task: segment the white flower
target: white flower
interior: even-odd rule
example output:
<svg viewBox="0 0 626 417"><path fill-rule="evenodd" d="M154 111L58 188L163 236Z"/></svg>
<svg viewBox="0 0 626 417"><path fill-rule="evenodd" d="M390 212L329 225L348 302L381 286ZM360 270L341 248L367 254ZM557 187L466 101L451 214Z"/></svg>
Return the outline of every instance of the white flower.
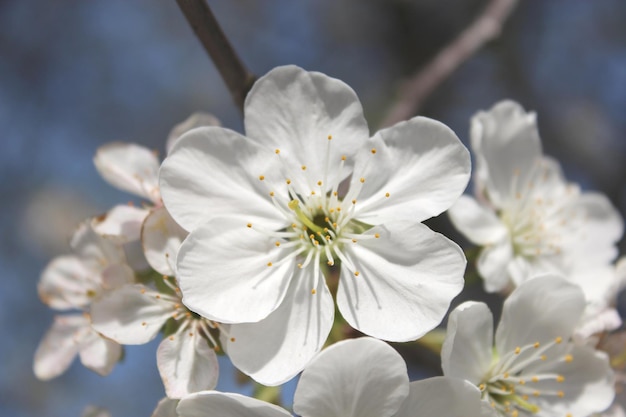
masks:
<svg viewBox="0 0 626 417"><path fill-rule="evenodd" d="M460 379L439 377L409 383L406 366L401 356L386 343L370 338L362 338L339 342L322 351L305 369L297 386L294 399L294 410L297 415L312 417L445 417L478 416L481 408L480 393L474 386ZM180 401L177 412L180 417L197 417L211 415L226 417L245 416L258 417L284 417L292 415L282 408L237 394L206 391L188 396Z"/></svg>
<svg viewBox="0 0 626 417"><path fill-rule="evenodd" d="M614 396L613 375L606 355L589 347L572 343L570 339L585 307L585 301L580 288L557 277L546 276L524 282L504 302L501 320L495 334L495 346L493 346L493 325L491 312L485 304L477 302L466 302L455 309L450 315L447 335L442 348L442 366L444 375L466 379L480 388L484 400L491 404L501 416L514 416L521 415L585 417L592 413L604 410L611 404Z"/></svg>
<svg viewBox="0 0 626 417"><path fill-rule="evenodd" d="M370 137L356 93L343 83L321 74L289 66L275 69L256 82L245 102L245 137L228 129L211 127L192 130L181 138L164 162L160 172L160 185L164 203L176 222L191 233L181 247L177 263L184 303L192 310L212 320L227 323L251 323L230 329L235 340L226 349L236 366L262 383L276 385L294 376L322 346L331 327L334 311L332 296L323 278L327 266L342 264L336 302L344 318L359 331L387 340L404 341L418 338L438 324L463 285L464 256L456 244L419 223L443 212L457 199L468 180L470 166L467 151L449 128L435 121L418 117L381 131Z"/></svg>
<svg viewBox="0 0 626 417"><path fill-rule="evenodd" d="M454 225L473 243L484 246L477 263L478 270L484 279L486 291L504 291L520 284L532 276L545 272L559 272L572 281L592 280L596 270L606 268L618 253L615 244L623 234L623 221L606 196L597 193L581 192L578 186L566 182L556 161L543 156L534 113L526 113L517 103L505 101L495 105L490 111L478 113L472 120L471 133L472 147L476 157L475 182L477 200L464 195L449 212Z"/></svg>
<svg viewBox="0 0 626 417"><path fill-rule="evenodd" d="M140 284L125 286L106 294L92 305L92 325L97 331L121 344L144 344L155 338L168 320L173 319L179 321L175 332L164 337L157 350L157 364L168 398L180 398L191 393L215 388L218 378L218 363L214 349L219 347L209 330L217 326L209 321L195 316L182 305L178 289L165 278L163 282L171 288L170 292L157 291Z"/></svg>
<svg viewBox="0 0 626 417"><path fill-rule="evenodd" d="M124 253L115 243L95 233L88 223L83 223L76 231L71 242L74 255L61 256L52 260L43 272L38 287L40 297L44 303L57 310L82 310L82 313L56 316L53 324L42 340L35 354L34 363L34 373L40 379L51 379L63 373L69 367L76 355L80 355L81 362L88 368L102 375L108 374L121 356L121 347L116 343L103 337L91 328L89 309L92 303L108 291L134 281L134 273L125 263Z"/></svg>

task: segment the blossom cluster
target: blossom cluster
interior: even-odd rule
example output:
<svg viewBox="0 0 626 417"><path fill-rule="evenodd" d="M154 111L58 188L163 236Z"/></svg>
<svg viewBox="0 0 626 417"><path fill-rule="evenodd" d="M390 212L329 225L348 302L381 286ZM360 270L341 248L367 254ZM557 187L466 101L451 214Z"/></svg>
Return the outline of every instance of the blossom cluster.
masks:
<svg viewBox="0 0 626 417"><path fill-rule="evenodd" d="M93 163L108 183L145 200L143 206L121 205L80 225L72 240L73 254L54 259L43 272L39 287L40 298L53 309L78 312L58 315L36 352L33 370L41 380L63 374L77 354L86 367L106 376L120 358L123 345L142 344L162 336L156 355L166 397L158 404L153 416L290 416L290 411L254 398L216 391L218 373L217 354L226 354L237 369L262 385L278 386L300 374L292 411L305 417L512 416L526 415L587 417L605 411L614 403L616 374L603 347L622 324L614 303L626 279L626 260L615 262L624 222L605 195L584 191L565 179L556 161L543 155L534 114L525 112L518 104L507 100L473 117L471 124L474 197L462 195L472 175L470 153L450 128L434 120L419 116L371 134L355 91L339 80L289 65L275 69L257 81L246 98L244 109L245 136L223 127L213 116L198 113L174 128L166 143L167 155L161 164L154 153L136 144L113 143L98 149ZM463 290L467 256L457 244L422 223L447 211L452 222L470 242L482 248L475 264L487 290L503 296L502 316L494 334L492 311L482 302L468 301L449 311L453 299ZM449 312L447 331L440 348L442 376L410 382L405 361L387 342L413 342L439 326ZM348 333L365 335L346 341ZM610 413L622 413L616 404Z"/></svg>

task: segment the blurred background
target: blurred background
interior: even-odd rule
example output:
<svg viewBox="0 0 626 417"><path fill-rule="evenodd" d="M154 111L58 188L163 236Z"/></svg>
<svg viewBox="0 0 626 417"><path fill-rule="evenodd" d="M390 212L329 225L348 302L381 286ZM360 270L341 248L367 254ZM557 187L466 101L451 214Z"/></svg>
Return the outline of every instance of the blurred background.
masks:
<svg viewBox="0 0 626 417"><path fill-rule="evenodd" d="M32 359L38 343L52 322L53 312L38 300L36 288L40 273L52 257L68 252L68 240L78 221L133 198L110 187L98 175L91 160L97 148L110 141L132 141L163 152L165 140L171 127L199 109L215 114L227 127L241 131L242 120L217 72L173 1L122 0L78 1L0 0L0 321L0 416L78 417L88 404L107 407L114 417L148 416L164 393L155 364L156 343L126 349L126 359L105 379L75 363L68 372L53 381L37 382L32 371ZM445 122L467 143L469 118L478 110L490 108L498 99L513 98L537 113L545 152L560 160L568 177L585 188L605 192L624 215L626 211L626 2L622 0L527 0L517 6L499 38L480 50L430 96L419 113ZM245 63L258 76L278 65L294 64L339 78L354 88L360 97L372 130L376 129L404 80L465 28L485 6L485 0L263 0L210 1L213 11ZM232 369L222 366L219 390L250 390L234 386ZM463 243L449 228L446 218L432 226ZM623 240L619 252L626 253Z"/></svg>

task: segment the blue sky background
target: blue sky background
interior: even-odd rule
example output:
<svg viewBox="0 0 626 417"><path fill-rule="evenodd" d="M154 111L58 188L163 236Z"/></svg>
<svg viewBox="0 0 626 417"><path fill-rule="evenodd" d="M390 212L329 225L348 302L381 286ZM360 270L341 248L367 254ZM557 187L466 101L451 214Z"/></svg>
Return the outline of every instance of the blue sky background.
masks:
<svg viewBox="0 0 626 417"><path fill-rule="evenodd" d="M32 356L42 336L52 321L53 313L38 300L36 287L40 272L52 257L65 252L74 225L82 218L99 213L131 197L108 186L96 173L91 160L97 148L110 141L131 141L162 151L170 128L198 109L215 114L228 127L241 131L241 119L217 73L173 1L121 0L74 1L0 0L0 8L0 298L0 416L78 416L88 403L108 407L115 417L148 416L164 393L155 365L156 343L126 349L126 358L109 377L101 378L75 363L66 374L50 382L39 382L32 373ZM560 159L569 178L608 194L623 215L626 211L626 3L622 0L528 0L519 5L500 38L479 52L433 94L420 113L444 121L467 143L469 117L503 98L517 99L528 109L536 110L546 153ZM485 2L477 0L339 0L209 1L229 38L252 71L261 75L276 65L295 64L340 78L354 88L360 96L372 131L376 128L401 81L466 26ZM234 386L232 369L223 365L219 390L248 389ZM455 237L443 220L440 228Z"/></svg>

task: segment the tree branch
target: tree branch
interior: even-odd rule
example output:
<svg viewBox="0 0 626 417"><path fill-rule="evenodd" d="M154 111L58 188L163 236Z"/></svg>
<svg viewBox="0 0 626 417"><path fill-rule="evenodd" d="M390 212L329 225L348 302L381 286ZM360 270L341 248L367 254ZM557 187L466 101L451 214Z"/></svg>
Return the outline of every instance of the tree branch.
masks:
<svg viewBox="0 0 626 417"><path fill-rule="evenodd" d="M454 72L458 67L486 43L499 35L504 21L508 18L518 0L491 0L481 15L450 44L442 50L424 67L413 75L413 77L403 84L400 97L388 113L382 124L383 127L389 126L403 120L407 120L415 114L432 91Z"/></svg>
<svg viewBox="0 0 626 417"><path fill-rule="evenodd" d="M236 53L219 25L206 0L176 0L179 7L206 51L212 59L238 108L242 111L245 98L255 80L255 76L249 72Z"/></svg>

